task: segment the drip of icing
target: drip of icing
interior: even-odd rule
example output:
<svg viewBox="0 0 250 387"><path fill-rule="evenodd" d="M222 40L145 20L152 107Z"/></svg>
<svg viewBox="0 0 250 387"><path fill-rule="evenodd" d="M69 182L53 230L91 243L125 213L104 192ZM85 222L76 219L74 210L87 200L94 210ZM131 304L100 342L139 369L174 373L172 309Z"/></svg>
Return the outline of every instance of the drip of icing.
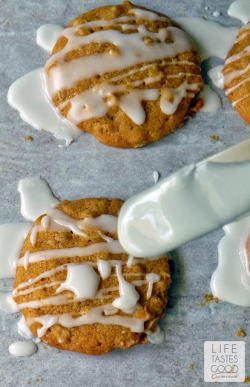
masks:
<svg viewBox="0 0 250 387"><path fill-rule="evenodd" d="M234 1L230 6L227 12L229 16L236 18L237 18L242 21L243 24L247 23L250 19L250 4L249 0L236 0L238 1Z"/></svg>
<svg viewBox="0 0 250 387"><path fill-rule="evenodd" d="M151 299L150 298L152 294L153 286L153 284L158 282L159 281L160 281L161 276L157 274L152 272L153 273L150 273L146 274L146 279L148 283L147 298L147 299Z"/></svg>
<svg viewBox="0 0 250 387"><path fill-rule="evenodd" d="M129 255L127 261L126 265L127 265L128 268L132 267L134 259L135 258L131 255Z"/></svg>
<svg viewBox="0 0 250 387"><path fill-rule="evenodd" d="M112 266L110 262L110 261L105 260L101 259L98 259L97 264L98 270L100 273L102 279L105 279L109 277L111 273Z"/></svg>
<svg viewBox="0 0 250 387"><path fill-rule="evenodd" d="M17 324L18 330L19 335L20 335L26 339L32 339L34 337L31 331L27 325L25 321L25 317L23 315L18 322Z"/></svg>
<svg viewBox="0 0 250 387"><path fill-rule="evenodd" d="M154 171L153 174L154 183L156 184L158 182L160 175L161 174L157 171Z"/></svg>
<svg viewBox="0 0 250 387"><path fill-rule="evenodd" d="M150 332L147 332L148 343L149 341L152 344L160 344L164 343L165 339L165 332L163 330L162 331L158 325L154 333Z"/></svg>
<svg viewBox="0 0 250 387"><path fill-rule="evenodd" d="M95 298L100 280L100 278L93 268L93 267L87 264L83 263L84 264L68 264L67 267L68 272L66 281L62 283L60 287L57 290L57 292L61 292L65 290L71 290L75 295L75 299L78 300L92 299Z"/></svg>
<svg viewBox="0 0 250 387"><path fill-rule="evenodd" d="M126 313L132 313L140 297L137 291L136 290L134 285L126 281L122 274L122 268L121 264L117 264L116 266L116 270L119 283L119 287L120 297L115 299L112 304L116 308L120 309Z"/></svg>
<svg viewBox="0 0 250 387"><path fill-rule="evenodd" d="M222 72L223 66L224 65L219 65L214 67L208 71L208 75L211 80L213 84L219 88L223 89L224 87L224 77Z"/></svg>
<svg viewBox="0 0 250 387"><path fill-rule="evenodd" d="M18 259L19 259L23 243L32 225L31 223L12 223L0 225L0 278L11 278L15 276L16 266Z"/></svg>
<svg viewBox="0 0 250 387"><path fill-rule="evenodd" d="M34 226L31 232L30 237L30 241L33 247L35 245L37 236L38 228L38 226Z"/></svg>
<svg viewBox="0 0 250 387"><path fill-rule="evenodd" d="M131 198L123 205L118 218L118 234L121 244L128 253L138 257L159 255L175 248L186 242L215 229L243 214L250 209L249 186L250 162L226 163L210 162L201 162L198 166L191 165L183 168L166 178L161 180L158 184L145 191Z"/></svg>
<svg viewBox="0 0 250 387"><path fill-rule="evenodd" d="M96 307L94 307L86 314L84 314L79 317L73 317L73 313L69 313L61 314L56 316L50 315L45 315L37 317L30 318L26 319L29 326L35 322L39 322L42 324L42 328L38 329L37 332L38 337L42 337L46 332L48 328L57 323L65 327L69 328L86 324L90 324L99 323L109 325L120 325L129 328L134 332L140 333L144 331L144 320L140 318L125 316L117 315L113 315L115 312L114 308L111 304L107 304ZM112 315L109 315L109 311L111 311ZM105 311L106 315L103 315Z"/></svg>
<svg viewBox="0 0 250 387"><path fill-rule="evenodd" d="M176 110L181 101L184 97L188 97L193 98L195 95L196 90L197 92L198 85L196 84L189 84L189 83L185 81L179 87L173 88L167 88L166 90L162 89L162 95L160 101L160 105L161 109L165 114L169 115L173 114ZM194 92L190 91L193 90Z"/></svg>
<svg viewBox="0 0 250 387"><path fill-rule="evenodd" d="M69 145L72 141L77 139L82 133L82 131L73 125L61 115L52 102L46 91L44 69L40 68L31 72L20 78L11 85L8 92L8 101L10 105L20 113L21 118L35 129L42 131L43 130L51 132L58 139L62 139L66 141L66 145Z"/></svg>
<svg viewBox="0 0 250 387"><path fill-rule="evenodd" d="M0 292L0 310L1 310L7 313L14 313L19 312L19 309L17 305L13 299L12 296L11 292L5 292L7 293Z"/></svg>
<svg viewBox="0 0 250 387"><path fill-rule="evenodd" d="M18 192L20 193L21 201L21 212L24 218L34 221L41 215L45 213L50 209L55 206L59 204L59 201L55 198L50 189L46 181L39 177L31 177L20 180L18 187Z"/></svg>
<svg viewBox="0 0 250 387"><path fill-rule="evenodd" d="M64 28L62 26L55 24L45 24L47 25L43 25L37 30L36 43L45 50L50 53L52 52L53 48L62 32Z"/></svg>
<svg viewBox="0 0 250 387"><path fill-rule="evenodd" d="M9 352L14 356L19 357L23 357L30 356L36 353L38 349L37 345L35 343L31 342L23 342L19 341L19 342L12 343L9 347Z"/></svg>
<svg viewBox="0 0 250 387"><path fill-rule="evenodd" d="M242 306L250 306L250 277L247 272L245 257L246 251L246 242L250 232L250 216L246 216L240 220L227 225L224 227L225 235L220 242L218 247L219 261L218 266L212 276L211 283L210 283L213 296L225 301Z"/></svg>
<svg viewBox="0 0 250 387"><path fill-rule="evenodd" d="M86 237L88 235L84 232L83 232L79 226L81 223L81 221L78 221L68 215L59 209L53 208L47 212L46 217L47 217L42 224L42 227L46 230L54 231L55 230L59 231L60 230L69 230L73 232L73 234L80 236Z"/></svg>
<svg viewBox="0 0 250 387"><path fill-rule="evenodd" d="M195 42L200 54L202 60L206 59L212 56L215 56L224 59L236 38L237 33L238 29L234 27L225 27L214 21L209 21L202 18L196 17L180 17L173 19L178 23L188 32Z"/></svg>
<svg viewBox="0 0 250 387"><path fill-rule="evenodd" d="M199 97L201 97L203 99L204 103L203 107L199 110L206 112L214 112L218 110L221 106L222 104L220 96L213 90L211 88L209 85L205 85L202 91L200 92Z"/></svg>

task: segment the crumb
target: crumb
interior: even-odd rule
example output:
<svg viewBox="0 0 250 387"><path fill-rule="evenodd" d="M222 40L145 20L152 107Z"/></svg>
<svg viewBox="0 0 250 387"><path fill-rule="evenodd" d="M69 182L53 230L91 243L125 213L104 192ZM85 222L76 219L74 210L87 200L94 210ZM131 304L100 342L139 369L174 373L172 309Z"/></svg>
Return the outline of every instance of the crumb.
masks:
<svg viewBox="0 0 250 387"><path fill-rule="evenodd" d="M9 26L9 20L6 20L4 24L7 26L8 24Z"/></svg>
<svg viewBox="0 0 250 387"><path fill-rule="evenodd" d="M61 352L62 351L58 349L57 353L60 354Z"/></svg>
<svg viewBox="0 0 250 387"><path fill-rule="evenodd" d="M33 141L33 137L29 135L30 136L26 136L25 138L26 142L28 140Z"/></svg>
<svg viewBox="0 0 250 387"><path fill-rule="evenodd" d="M243 328L239 328L237 332L237 336L240 337L245 337L246 336L245 332L241 329Z"/></svg>
<svg viewBox="0 0 250 387"><path fill-rule="evenodd" d="M17 174L19 171L19 169L17 169L16 172Z"/></svg>
<svg viewBox="0 0 250 387"><path fill-rule="evenodd" d="M29 175L29 172L24 173L27 175Z"/></svg>
<svg viewBox="0 0 250 387"><path fill-rule="evenodd" d="M43 348L46 349L48 348L45 344Z"/></svg>
<svg viewBox="0 0 250 387"><path fill-rule="evenodd" d="M191 363L189 366L189 367L192 371L194 367L194 363Z"/></svg>
<svg viewBox="0 0 250 387"><path fill-rule="evenodd" d="M219 138L219 136L215 135L210 135L210 138L213 140L218 140Z"/></svg>
<svg viewBox="0 0 250 387"><path fill-rule="evenodd" d="M218 303L218 301L219 301L217 297L213 297L212 293L208 293L210 294L205 294L203 295L204 299L202 303L199 305L203 306L207 303L213 300L214 301L216 302L214 303Z"/></svg>
<svg viewBox="0 0 250 387"><path fill-rule="evenodd" d="M31 384L31 381L28 381L27 384Z"/></svg>
<svg viewBox="0 0 250 387"><path fill-rule="evenodd" d="M36 380L37 382L41 380L39 379L38 377Z"/></svg>
<svg viewBox="0 0 250 387"><path fill-rule="evenodd" d="M69 170L69 168L66 168L65 172L67 173Z"/></svg>
<svg viewBox="0 0 250 387"><path fill-rule="evenodd" d="M249 383L250 381L250 376L246 376L248 377L245 377L245 379L244 383Z"/></svg>

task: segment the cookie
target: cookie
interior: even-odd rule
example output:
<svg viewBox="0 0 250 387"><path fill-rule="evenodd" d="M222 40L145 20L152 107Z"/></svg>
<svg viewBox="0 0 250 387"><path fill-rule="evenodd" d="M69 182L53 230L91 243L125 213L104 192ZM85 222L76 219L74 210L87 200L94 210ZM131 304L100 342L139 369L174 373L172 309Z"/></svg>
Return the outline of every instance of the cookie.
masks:
<svg viewBox="0 0 250 387"><path fill-rule="evenodd" d="M172 132L184 123L184 119L193 115L204 104L197 96L203 85L199 56L189 37L174 21L159 13L136 6L125 0L121 5L106 6L89 11L75 18L63 32L54 47L51 57L46 64L47 82L48 91L54 103L69 121L84 131L91 133L100 141L108 145L118 147L140 147L153 142Z"/></svg>
<svg viewBox="0 0 250 387"><path fill-rule="evenodd" d="M118 347L127 348L147 342L147 335L155 331L159 319L164 315L167 301L167 292L171 282L167 256L151 259L128 258L117 239L117 217L122 203L121 199L90 198L73 201L64 201L46 214L39 217L25 240L17 267L16 277L13 287L13 297L25 317L26 323L34 335L38 336L46 343L57 348L81 352L92 355L104 354Z"/></svg>
<svg viewBox="0 0 250 387"><path fill-rule="evenodd" d="M247 123L250 124L250 57L249 53L250 47L250 21L240 29L235 43L229 52L225 61L223 70L224 80L224 86L226 94L233 106Z"/></svg>

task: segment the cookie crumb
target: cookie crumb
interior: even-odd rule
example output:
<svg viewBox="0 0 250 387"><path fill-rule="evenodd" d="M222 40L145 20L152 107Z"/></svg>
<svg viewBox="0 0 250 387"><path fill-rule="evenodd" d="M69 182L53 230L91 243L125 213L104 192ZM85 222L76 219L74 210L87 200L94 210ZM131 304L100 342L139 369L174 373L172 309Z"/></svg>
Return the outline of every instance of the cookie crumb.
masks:
<svg viewBox="0 0 250 387"><path fill-rule="evenodd" d="M194 363L191 363L189 366L189 367L192 371L194 367Z"/></svg>
<svg viewBox="0 0 250 387"><path fill-rule="evenodd" d="M47 349L47 346L45 345L42 347L45 349Z"/></svg>
<svg viewBox="0 0 250 387"><path fill-rule="evenodd" d="M239 328L237 332L237 336L240 337L245 337L246 336L245 332L241 329L243 328Z"/></svg>
<svg viewBox="0 0 250 387"><path fill-rule="evenodd" d="M250 376L247 376L244 381L244 383L250 383Z"/></svg>
<svg viewBox="0 0 250 387"><path fill-rule="evenodd" d="M204 299L200 305L203 306L207 303L213 300L216 303L218 303L219 299L218 298L213 296L212 293L208 293L210 294L205 294L203 295Z"/></svg>
<svg viewBox="0 0 250 387"><path fill-rule="evenodd" d="M33 137L29 135L25 137L25 141L33 141Z"/></svg>
<svg viewBox="0 0 250 387"><path fill-rule="evenodd" d="M217 135L210 135L210 138L213 140L218 140L219 138L219 136Z"/></svg>
<svg viewBox="0 0 250 387"><path fill-rule="evenodd" d="M58 349L57 353L60 354L61 352L62 351Z"/></svg>

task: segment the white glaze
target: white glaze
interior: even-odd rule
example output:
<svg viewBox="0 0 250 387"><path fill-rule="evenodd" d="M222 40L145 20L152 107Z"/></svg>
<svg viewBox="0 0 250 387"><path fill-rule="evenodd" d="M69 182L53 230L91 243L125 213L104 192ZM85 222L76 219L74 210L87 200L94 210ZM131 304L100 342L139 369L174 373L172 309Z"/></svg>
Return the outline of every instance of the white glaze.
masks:
<svg viewBox="0 0 250 387"><path fill-rule="evenodd" d="M31 331L27 325L25 321L25 317L22 315L20 319L17 324L18 331L19 335L25 338L26 339L32 339L34 337Z"/></svg>
<svg viewBox="0 0 250 387"><path fill-rule="evenodd" d="M4 224L0 225L0 278L11 278L15 276L16 269L16 265L20 255L23 243L32 225L31 223L24 223L12 223Z"/></svg>
<svg viewBox="0 0 250 387"><path fill-rule="evenodd" d="M229 16L237 18L242 21L243 24L247 23L250 19L250 4L249 0L237 0L232 3L227 11Z"/></svg>
<svg viewBox="0 0 250 387"><path fill-rule="evenodd" d="M216 10L216 11L213 12L213 16L217 18L218 17L222 14L220 12Z"/></svg>
<svg viewBox="0 0 250 387"><path fill-rule="evenodd" d="M50 209L54 207L60 203L54 196L49 187L47 182L40 177L29 177L19 181L18 189L21 199L21 213L25 219L34 221L41 215L45 213Z"/></svg>
<svg viewBox="0 0 250 387"><path fill-rule="evenodd" d="M243 306L250 306L250 276L249 267L247 264L246 247L245 247L247 239L250 234L250 216L246 216L240 220L227 225L224 227L225 235L220 242L218 248L219 259L217 268L213 274L210 285L214 297L217 297L222 300L235 304Z"/></svg>
<svg viewBox="0 0 250 387"><path fill-rule="evenodd" d="M154 171L153 174L154 183L156 184L158 182L160 175L161 174L157 171Z"/></svg>
<svg viewBox="0 0 250 387"><path fill-rule="evenodd" d="M154 333L147 332L148 343L149 341L152 344L162 344L165 340L165 332L163 330L162 331L158 325Z"/></svg>
<svg viewBox="0 0 250 387"><path fill-rule="evenodd" d="M120 254L124 253L124 251L120 244L118 240L113 240L113 242L103 242L97 243L83 247L77 247L58 249L54 249L38 252L40 251L34 252L29 254L29 263L39 262L43 260L58 259L70 257L81 256L86 256L98 253L99 252L106 252L104 251L110 252L114 254ZM23 257L18 260L18 265L24 265L25 261Z"/></svg>
<svg viewBox="0 0 250 387"><path fill-rule="evenodd" d="M224 87L224 77L222 72L223 66L224 65L219 65L214 67L208 71L208 75L211 80L213 84L219 88L223 89Z"/></svg>
<svg viewBox="0 0 250 387"><path fill-rule="evenodd" d="M199 97L201 97L203 99L204 103L203 107L199 110L201 111L208 112L214 112L218 110L221 107L222 103L220 96L208 85L205 85L202 91L200 92Z"/></svg>
<svg viewBox="0 0 250 387"><path fill-rule="evenodd" d="M111 273L112 266L110 262L111 261L104 260L102 259L98 259L97 266L100 273L102 279L105 279L109 277Z"/></svg>
<svg viewBox="0 0 250 387"><path fill-rule="evenodd" d="M182 26L184 30L188 32L194 41L199 51L202 60L206 59L212 56L215 56L220 58L225 59L229 50L235 41L238 30L236 27L227 27L223 26L217 22L213 21L206 20L202 18L196 17L181 17L173 19L177 22Z"/></svg>
<svg viewBox="0 0 250 387"><path fill-rule="evenodd" d="M40 68L25 75L14 82L10 87L8 93L8 101L10 105L20 113L21 118L35 129L40 131L45 130L52 133L58 139L65 140L67 146L68 145L82 134L81 130L74 126L62 116L51 100L47 93L45 83L45 76L43 68Z"/></svg>
<svg viewBox="0 0 250 387"><path fill-rule="evenodd" d="M57 323L65 327L71 327L78 326L86 324L92 324L97 323L106 324L119 325L130 328L134 332L140 333L144 331L144 320L139 318L134 317L117 315L113 315L115 312L115 308L110 304L107 304L92 308L85 316L84 314L76 318L70 313L61 314L56 316L50 315L45 315L38 317L30 318L26 319L29 326L35 322L39 322L44 326L37 330L38 337L42 337L46 332L48 328ZM108 315L111 310L112 315ZM106 315L102 313L106 311Z"/></svg>
<svg viewBox="0 0 250 387"><path fill-rule="evenodd" d="M120 309L126 313L132 313L135 308L140 297L133 284L126 281L123 275L122 274L122 267L121 263L116 265L116 270L119 283L119 289L120 297L116 298L112 303L113 306L119 309Z"/></svg>
<svg viewBox="0 0 250 387"><path fill-rule="evenodd" d="M8 313L14 313L19 312L19 309L17 305L13 299L12 296L11 292L0 292L0 310L5 312Z"/></svg>
<svg viewBox="0 0 250 387"><path fill-rule="evenodd" d="M64 28L60 25L54 24L47 24L43 25L37 30L36 43L45 50L50 53L52 52L54 46L62 32Z"/></svg>
<svg viewBox="0 0 250 387"><path fill-rule="evenodd" d="M37 352L38 348L36 344L32 342L17 341L19 342L12 343L9 347L9 351L11 355L18 357L23 357L30 356Z"/></svg>
<svg viewBox="0 0 250 387"><path fill-rule="evenodd" d="M151 188L131 198L123 205L118 218L118 233L121 244L128 253L139 257L159 255L175 248L188 241L215 229L229 222L250 209L249 188L250 161L241 163L226 163L204 162L196 166L192 165L185 167L161 181Z"/></svg>
<svg viewBox="0 0 250 387"><path fill-rule="evenodd" d="M159 282L161 277L159 276L161 275L151 272L153 273L150 273L146 274L146 279L148 283L147 298L148 299L150 299L152 294L153 286L153 284Z"/></svg>
<svg viewBox="0 0 250 387"><path fill-rule="evenodd" d="M75 295L75 299L81 301L79 300L91 299L95 298L100 280L100 278L92 266L86 263L78 264L72 264L67 264L67 277L66 281L62 283L60 287L57 289L57 293L61 292L65 290L71 290Z"/></svg>

